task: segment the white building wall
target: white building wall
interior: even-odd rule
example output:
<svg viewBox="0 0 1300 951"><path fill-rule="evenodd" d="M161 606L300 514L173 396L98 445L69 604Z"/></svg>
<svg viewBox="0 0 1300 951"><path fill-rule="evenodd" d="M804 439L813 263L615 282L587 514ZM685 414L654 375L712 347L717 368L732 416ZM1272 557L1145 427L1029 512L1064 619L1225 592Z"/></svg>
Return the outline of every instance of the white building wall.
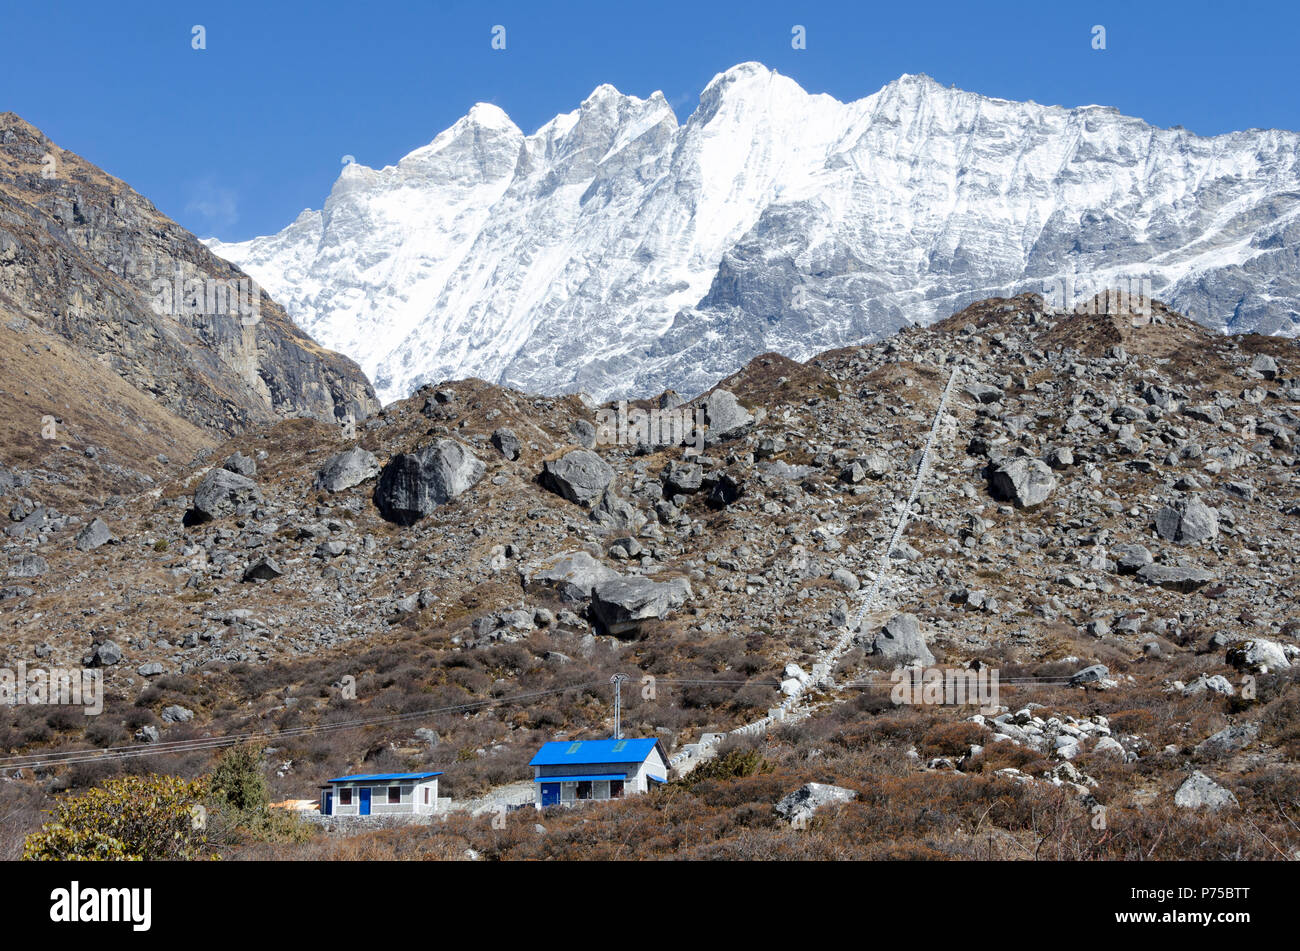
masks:
<svg viewBox="0 0 1300 951"><path fill-rule="evenodd" d="M333 796L332 815L360 815L361 788L369 788L371 796L370 815L431 814L438 810L438 777L423 782L403 781L359 784L343 783L332 785ZM388 789L395 784L401 791L401 801L397 803L388 803ZM350 788L352 801L347 806L340 803L340 791ZM424 791L428 787L430 804L424 805Z"/></svg>
<svg viewBox="0 0 1300 951"><path fill-rule="evenodd" d="M666 780L668 770L656 747L642 763L613 763L580 765L572 764L534 766L534 804L540 809L542 793L540 780L544 781L549 776L615 774L625 774L624 796L646 793L650 786L649 776L653 775Z"/></svg>

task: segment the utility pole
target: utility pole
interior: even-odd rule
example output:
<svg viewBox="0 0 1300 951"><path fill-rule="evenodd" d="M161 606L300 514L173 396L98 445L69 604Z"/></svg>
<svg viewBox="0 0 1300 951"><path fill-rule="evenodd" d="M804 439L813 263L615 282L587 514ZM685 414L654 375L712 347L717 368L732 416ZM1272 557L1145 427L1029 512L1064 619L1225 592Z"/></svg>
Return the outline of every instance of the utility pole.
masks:
<svg viewBox="0 0 1300 951"><path fill-rule="evenodd" d="M621 732L621 684L629 678L625 675L620 673L614 675L610 678L610 682L614 687L615 692L614 703L614 719L615 725L613 738L616 740L622 739Z"/></svg>

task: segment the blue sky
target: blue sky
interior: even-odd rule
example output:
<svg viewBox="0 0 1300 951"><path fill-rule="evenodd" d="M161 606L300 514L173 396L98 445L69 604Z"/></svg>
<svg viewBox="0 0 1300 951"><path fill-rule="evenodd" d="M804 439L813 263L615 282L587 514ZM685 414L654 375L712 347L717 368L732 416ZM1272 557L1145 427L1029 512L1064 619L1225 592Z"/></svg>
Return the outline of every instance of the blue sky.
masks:
<svg viewBox="0 0 1300 951"><path fill-rule="evenodd" d="M745 2L586 3L286 2L19 2L8 0L0 17L0 111L12 110L43 129L52 139L127 181L169 215L199 235L241 239L282 229L305 207L320 207L347 154L370 166L389 165L454 122L476 101L494 102L528 133L557 113L572 110L603 81L641 97L661 89L684 120L711 76L739 62L758 60L797 80L804 88L848 100L869 94L904 72L924 72L945 83L988 95L1063 105L1106 104L1164 127L1178 124L1205 135L1252 127L1300 128L1300 105L1294 63L1300 32L1300 5L1290 3L948 2L837 3ZM792 26L805 26L807 48L791 49ZM1106 50L1092 49L1093 26L1106 27ZM191 48L195 24L206 28L206 50ZM506 49L492 50L492 28L505 26Z"/></svg>

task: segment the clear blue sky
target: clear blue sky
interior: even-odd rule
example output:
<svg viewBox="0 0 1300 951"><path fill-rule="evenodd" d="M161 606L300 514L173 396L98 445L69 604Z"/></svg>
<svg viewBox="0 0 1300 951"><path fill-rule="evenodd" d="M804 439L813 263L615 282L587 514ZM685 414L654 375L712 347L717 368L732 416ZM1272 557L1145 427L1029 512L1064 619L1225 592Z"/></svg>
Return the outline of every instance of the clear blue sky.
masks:
<svg viewBox="0 0 1300 951"><path fill-rule="evenodd" d="M988 95L1063 105L1108 104L1162 126L1179 124L1204 135L1252 127L1300 128L1296 51L1300 44L1300 3L983 2L941 0L828 3L770 2L493 2L189 2L77 2L0 0L0 111L12 110L43 129L54 141L121 177L194 233L232 240L280 230L305 207L320 207L346 154L369 166L389 165L451 124L476 101L495 102L526 132L576 106L602 81L641 97L661 89L684 119L712 75L742 61L758 60L794 78L806 89L848 100L869 94L904 72L924 72L945 83ZM1106 26L1107 50L1092 50L1092 27ZM205 26L207 50L191 49L192 26ZM491 49L492 27L506 26L506 50ZM791 49L791 28L806 27L807 49Z"/></svg>

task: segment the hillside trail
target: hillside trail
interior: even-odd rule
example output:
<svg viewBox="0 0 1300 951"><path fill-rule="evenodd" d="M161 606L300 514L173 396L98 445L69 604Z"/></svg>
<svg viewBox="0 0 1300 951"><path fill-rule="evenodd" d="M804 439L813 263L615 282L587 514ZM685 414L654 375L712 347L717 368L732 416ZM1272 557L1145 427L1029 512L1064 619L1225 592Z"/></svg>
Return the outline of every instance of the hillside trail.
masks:
<svg viewBox="0 0 1300 951"><path fill-rule="evenodd" d="M816 656L810 681L813 691L800 690L769 711L767 715L726 732L704 734L698 743L685 745L680 753L670 759L670 767L681 777L716 754L718 746L726 739L766 734L774 724L795 722L844 699L844 691L836 686L833 675L836 667L853 645L861 631L877 629L887 622L894 612L890 604L892 595L883 603L881 593L886 587L892 555L906 531L917 498L931 470L936 446L943 429L948 406L960 375L960 368L954 368L942 393L910 490L890 539L881 552L871 585L862 599L856 616L844 626L835 642Z"/></svg>
<svg viewBox="0 0 1300 951"><path fill-rule="evenodd" d="M775 724L797 722L845 699L845 690L836 685L833 675L837 665L851 648L859 632L880 628L893 614L894 592L888 586L890 561L908 526L916 500L930 473L950 402L960 375L960 368L954 368L941 395L909 492L891 536L881 551L871 582L854 616L846 623L833 643L816 655L808 689L800 689L770 709L766 715L727 731L704 733L696 743L685 745L666 765L680 778L716 755L720 745L727 739L765 735ZM453 811L467 811L474 815L527 806L533 799L531 781L518 781L493 788L476 798L452 804Z"/></svg>

